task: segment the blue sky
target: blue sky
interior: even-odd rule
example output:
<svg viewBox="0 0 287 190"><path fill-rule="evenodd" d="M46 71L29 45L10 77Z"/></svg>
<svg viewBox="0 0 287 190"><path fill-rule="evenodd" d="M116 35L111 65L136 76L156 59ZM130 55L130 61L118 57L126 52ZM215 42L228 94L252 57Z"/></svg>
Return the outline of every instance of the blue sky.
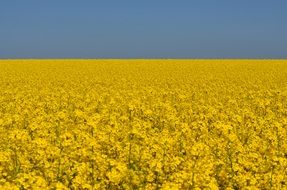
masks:
<svg viewBox="0 0 287 190"><path fill-rule="evenodd" d="M2 0L0 4L0 58L287 58L287 0L282 0L161 0L49 0L45 1L33 0Z"/></svg>

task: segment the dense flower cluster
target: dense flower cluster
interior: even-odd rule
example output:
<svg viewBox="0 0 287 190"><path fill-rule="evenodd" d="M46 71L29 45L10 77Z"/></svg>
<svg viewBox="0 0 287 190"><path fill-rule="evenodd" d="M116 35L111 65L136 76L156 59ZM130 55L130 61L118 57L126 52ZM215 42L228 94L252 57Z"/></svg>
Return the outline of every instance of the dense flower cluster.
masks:
<svg viewBox="0 0 287 190"><path fill-rule="evenodd" d="M0 189L7 189L213 189L287 189L287 61L280 60L99 60L3 60L0 63Z"/></svg>

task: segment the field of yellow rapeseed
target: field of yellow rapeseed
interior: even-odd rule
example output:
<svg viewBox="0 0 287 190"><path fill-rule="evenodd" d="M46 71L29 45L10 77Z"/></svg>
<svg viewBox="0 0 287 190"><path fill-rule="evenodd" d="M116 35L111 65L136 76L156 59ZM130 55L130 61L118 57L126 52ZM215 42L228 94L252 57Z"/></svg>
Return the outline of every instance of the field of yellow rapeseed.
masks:
<svg viewBox="0 0 287 190"><path fill-rule="evenodd" d="M287 189L287 60L137 60L0 60L0 189L212 189Z"/></svg>

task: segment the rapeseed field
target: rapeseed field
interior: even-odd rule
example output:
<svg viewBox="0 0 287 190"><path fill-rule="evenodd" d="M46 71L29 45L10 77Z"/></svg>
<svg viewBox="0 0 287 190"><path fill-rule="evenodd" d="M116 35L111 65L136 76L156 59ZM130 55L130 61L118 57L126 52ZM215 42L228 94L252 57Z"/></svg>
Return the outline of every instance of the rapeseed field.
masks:
<svg viewBox="0 0 287 190"><path fill-rule="evenodd" d="M0 60L0 189L175 189L287 189L287 60L119 60L78 60Z"/></svg>

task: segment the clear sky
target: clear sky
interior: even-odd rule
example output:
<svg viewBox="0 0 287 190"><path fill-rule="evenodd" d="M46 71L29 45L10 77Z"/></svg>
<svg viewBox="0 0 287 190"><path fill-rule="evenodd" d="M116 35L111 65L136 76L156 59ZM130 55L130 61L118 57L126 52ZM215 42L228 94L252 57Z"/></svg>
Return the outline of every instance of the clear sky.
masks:
<svg viewBox="0 0 287 190"><path fill-rule="evenodd" d="M44 0L0 0L0 58L287 58L287 0Z"/></svg>

